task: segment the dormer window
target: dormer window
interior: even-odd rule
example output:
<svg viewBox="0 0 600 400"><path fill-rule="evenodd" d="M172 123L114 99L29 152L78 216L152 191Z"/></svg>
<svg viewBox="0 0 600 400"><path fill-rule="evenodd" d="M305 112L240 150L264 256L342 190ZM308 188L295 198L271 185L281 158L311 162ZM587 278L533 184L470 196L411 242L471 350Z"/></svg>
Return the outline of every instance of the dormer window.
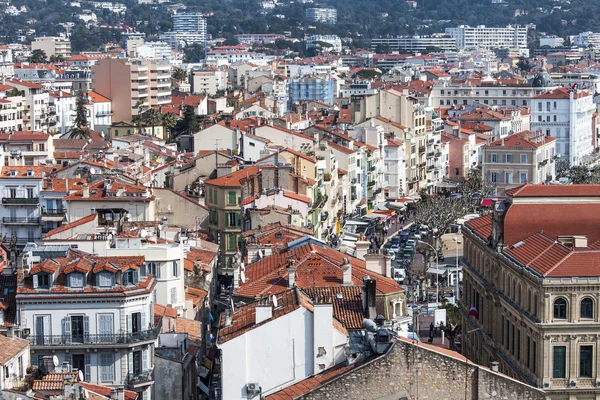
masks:
<svg viewBox="0 0 600 400"><path fill-rule="evenodd" d="M124 286L128 286L137 285L138 283L138 271L136 270L131 269L126 271L125 271L122 276L122 283Z"/></svg>
<svg viewBox="0 0 600 400"><path fill-rule="evenodd" d="M10 172L10 176L12 177L16 177L17 175L17 171L15 170L11 170Z"/></svg>
<svg viewBox="0 0 600 400"><path fill-rule="evenodd" d="M83 288L84 286L84 279L85 277L83 273L73 272L68 275L69 285L70 288Z"/></svg>
<svg viewBox="0 0 600 400"><path fill-rule="evenodd" d="M114 274L110 272L106 271L103 271L98 274L97 275L97 286L101 288L112 288L114 285Z"/></svg>
<svg viewBox="0 0 600 400"><path fill-rule="evenodd" d="M34 176L34 172L31 170L27 170L27 175L28 177L32 177Z"/></svg>
<svg viewBox="0 0 600 400"><path fill-rule="evenodd" d="M51 283L51 275L48 273L44 273L43 272L33 275L33 282L34 288L45 289L50 289Z"/></svg>

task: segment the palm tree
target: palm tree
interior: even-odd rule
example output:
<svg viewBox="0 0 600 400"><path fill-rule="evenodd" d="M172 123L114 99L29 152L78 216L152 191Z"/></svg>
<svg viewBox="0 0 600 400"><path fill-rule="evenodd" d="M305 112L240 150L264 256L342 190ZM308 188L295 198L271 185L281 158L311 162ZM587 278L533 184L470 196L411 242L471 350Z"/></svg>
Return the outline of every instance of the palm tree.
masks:
<svg viewBox="0 0 600 400"><path fill-rule="evenodd" d="M188 75L187 71L181 68L174 68L172 74L172 79L176 81L182 82L186 80L188 76Z"/></svg>
<svg viewBox="0 0 600 400"><path fill-rule="evenodd" d="M90 130L88 126L87 113L85 106L87 102L85 98L80 95L76 101L76 114L74 119L73 124L69 132L69 137L73 139L88 139L90 136Z"/></svg>
<svg viewBox="0 0 600 400"><path fill-rule="evenodd" d="M141 98L136 103L134 107L137 108L138 112L137 115L136 115L132 117L132 121L133 123L137 123L138 129L138 134L142 134L142 118L144 102Z"/></svg>
<svg viewBox="0 0 600 400"><path fill-rule="evenodd" d="M172 128L176 126L177 122L177 117L175 113L172 112L168 112L162 115L162 124L164 129L168 132L168 136L167 136L169 143L171 140L171 132Z"/></svg>
<svg viewBox="0 0 600 400"><path fill-rule="evenodd" d="M148 110L142 115L142 118L145 126L149 126L148 125L152 127L152 136L156 135L155 134L154 130L155 126L158 126L162 124L162 116L160 112L156 109L152 108Z"/></svg>

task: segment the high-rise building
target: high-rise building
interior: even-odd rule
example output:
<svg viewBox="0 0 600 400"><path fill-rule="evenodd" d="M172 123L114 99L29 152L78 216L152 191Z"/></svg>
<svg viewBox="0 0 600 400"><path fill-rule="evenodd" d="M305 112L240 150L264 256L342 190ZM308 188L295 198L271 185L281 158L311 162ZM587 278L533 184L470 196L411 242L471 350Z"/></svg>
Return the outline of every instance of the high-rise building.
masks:
<svg viewBox="0 0 600 400"><path fill-rule="evenodd" d="M32 50L40 50L44 51L47 57L56 56L61 56L66 58L71 56L71 43L69 39L60 37L39 37L34 39L31 45Z"/></svg>
<svg viewBox="0 0 600 400"><path fill-rule="evenodd" d="M393 51L416 52L421 52L426 50L429 48L438 48L441 50L456 50L457 47L455 38L445 35L436 35L432 36L406 36L391 38L373 38L371 41L371 50L376 51L380 47L386 47Z"/></svg>
<svg viewBox="0 0 600 400"><path fill-rule="evenodd" d="M459 49L470 48L527 48L527 37L528 27L516 25L515 26L509 25L505 27L487 27L483 24L476 27L471 27L467 25L462 25L455 28L446 28L445 33L450 36L456 39L456 45Z"/></svg>
<svg viewBox="0 0 600 400"><path fill-rule="evenodd" d="M312 21L333 24L337 24L337 10L332 8L307 8L306 11L306 18Z"/></svg>
<svg viewBox="0 0 600 400"><path fill-rule="evenodd" d="M199 13L178 13L173 16L173 32L183 33L181 32L206 34L206 19L203 14Z"/></svg>
<svg viewBox="0 0 600 400"><path fill-rule="evenodd" d="M112 121L131 121L132 117L138 114L140 109L145 110L151 107L169 104L171 100L171 65L166 61L155 59L107 59L100 60L98 64L93 67L93 90L103 96L112 100L113 112Z"/></svg>

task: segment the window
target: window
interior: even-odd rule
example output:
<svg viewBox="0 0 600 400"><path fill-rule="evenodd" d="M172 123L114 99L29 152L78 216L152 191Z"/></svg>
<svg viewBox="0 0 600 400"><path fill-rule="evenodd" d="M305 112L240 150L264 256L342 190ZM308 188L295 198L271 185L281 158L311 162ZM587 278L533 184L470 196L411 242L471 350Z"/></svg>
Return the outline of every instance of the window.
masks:
<svg viewBox="0 0 600 400"><path fill-rule="evenodd" d="M106 271L102 271L104 272L100 272L97 276L97 285L100 287L112 287L114 284L114 274Z"/></svg>
<svg viewBox="0 0 600 400"><path fill-rule="evenodd" d="M83 288L84 286L84 274L80 273L75 273L75 272L69 274L69 287L74 288Z"/></svg>
<svg viewBox="0 0 600 400"><path fill-rule="evenodd" d="M237 204L236 199L236 192L232 191L228 192L228 205L235 205Z"/></svg>
<svg viewBox="0 0 600 400"><path fill-rule="evenodd" d="M232 235L228 235L227 249L230 251L236 250L237 246L237 238L235 234L230 234Z"/></svg>
<svg viewBox="0 0 600 400"><path fill-rule="evenodd" d="M32 199L34 198L34 189L32 188L27 188L27 198Z"/></svg>
<svg viewBox="0 0 600 400"><path fill-rule="evenodd" d="M78 343L84 343L84 336L87 337L89 330L89 318L82 315L78 315L76 316L67 316L65 319L65 331L69 332L69 326L70 324L71 341Z"/></svg>
<svg viewBox="0 0 600 400"><path fill-rule="evenodd" d="M523 184L527 183L527 173L525 172L520 172L520 183Z"/></svg>
<svg viewBox="0 0 600 400"><path fill-rule="evenodd" d="M526 164L527 162L527 155L525 154L521 154L520 157L520 163L522 164Z"/></svg>
<svg viewBox="0 0 600 400"><path fill-rule="evenodd" d="M497 182L497 173L495 172L491 172L490 175L490 182L495 183Z"/></svg>
<svg viewBox="0 0 600 400"><path fill-rule="evenodd" d="M554 301L554 318L557 319L566 319L566 300L561 298L558 299Z"/></svg>
<svg viewBox="0 0 600 400"><path fill-rule="evenodd" d="M34 288L49 289L50 287L50 274L44 273L39 273L35 275L34 276ZM37 285L36 283L37 280Z"/></svg>
<svg viewBox="0 0 600 400"><path fill-rule="evenodd" d="M505 183L511 184L513 180L513 176L512 172L506 172L505 175Z"/></svg>
<svg viewBox="0 0 600 400"><path fill-rule="evenodd" d="M16 188L9 188L9 197L12 198L16 198Z"/></svg>
<svg viewBox="0 0 600 400"><path fill-rule="evenodd" d="M506 154L505 157L505 163L513 163L513 155L511 154Z"/></svg>
<svg viewBox="0 0 600 400"><path fill-rule="evenodd" d="M145 321L142 320L145 319L145 314L143 314L139 312L131 313L131 314L127 321L128 325L128 332L132 333L133 334L140 332L144 329L145 325Z"/></svg>
<svg viewBox="0 0 600 400"><path fill-rule="evenodd" d="M537 358L537 342L535 341L533 341L533 345L532 364L532 372L535 373L536 373Z"/></svg>
<svg viewBox="0 0 600 400"><path fill-rule="evenodd" d="M584 346L580 346L580 367L579 376L585 378L592 378L593 346L589 345Z"/></svg>
<svg viewBox="0 0 600 400"><path fill-rule="evenodd" d="M123 273L122 280L122 284L125 285L137 285L138 281L138 272L139 271L130 269Z"/></svg>
<svg viewBox="0 0 600 400"><path fill-rule="evenodd" d="M584 298L581 302L580 313L580 318L585 319L589 319L593 318L593 303L592 299L588 298Z"/></svg>
<svg viewBox="0 0 600 400"><path fill-rule="evenodd" d="M72 354L71 357L71 363L72 367L74 370L85 371L85 355L83 354Z"/></svg>
<svg viewBox="0 0 600 400"><path fill-rule="evenodd" d="M173 277L178 277L179 275L179 261L173 261L172 263L172 267Z"/></svg>
<svg viewBox="0 0 600 400"><path fill-rule="evenodd" d="M237 226L237 213L233 212L231 212L227 214L228 227L233 227Z"/></svg>
<svg viewBox="0 0 600 400"><path fill-rule="evenodd" d="M494 153L495 154L490 154L490 162L495 163L499 162L498 161L498 155Z"/></svg>
<svg viewBox="0 0 600 400"><path fill-rule="evenodd" d="M134 374L140 374L142 371L142 351L135 351L131 354L133 355L132 360L132 369L131 373Z"/></svg>
<svg viewBox="0 0 600 400"><path fill-rule="evenodd" d="M113 354L107 353L109 354L100 354L100 373L102 382L112 382L114 379L114 367Z"/></svg>
<svg viewBox="0 0 600 400"><path fill-rule="evenodd" d="M113 339L113 314L98 314L98 331L101 342L111 342Z"/></svg>
<svg viewBox="0 0 600 400"><path fill-rule="evenodd" d="M156 278L160 278L160 264L152 262L146 263L147 273L155 277Z"/></svg>
<svg viewBox="0 0 600 400"><path fill-rule="evenodd" d="M566 346L555 346L553 349L553 373L552 378L566 378Z"/></svg>

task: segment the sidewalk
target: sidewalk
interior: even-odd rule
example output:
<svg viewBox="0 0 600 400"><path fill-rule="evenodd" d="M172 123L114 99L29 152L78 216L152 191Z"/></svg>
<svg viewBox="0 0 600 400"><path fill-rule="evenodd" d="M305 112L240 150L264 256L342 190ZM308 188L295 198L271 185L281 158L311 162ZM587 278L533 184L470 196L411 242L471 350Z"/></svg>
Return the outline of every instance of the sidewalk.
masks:
<svg viewBox="0 0 600 400"><path fill-rule="evenodd" d="M429 343L429 331L430 325L434 320L433 316L424 315L420 315L419 328L419 336L422 342L427 343L432 345L449 349L450 345L448 338L444 338L444 343L442 343L442 334L440 328L437 329L437 333L434 337L432 343Z"/></svg>

